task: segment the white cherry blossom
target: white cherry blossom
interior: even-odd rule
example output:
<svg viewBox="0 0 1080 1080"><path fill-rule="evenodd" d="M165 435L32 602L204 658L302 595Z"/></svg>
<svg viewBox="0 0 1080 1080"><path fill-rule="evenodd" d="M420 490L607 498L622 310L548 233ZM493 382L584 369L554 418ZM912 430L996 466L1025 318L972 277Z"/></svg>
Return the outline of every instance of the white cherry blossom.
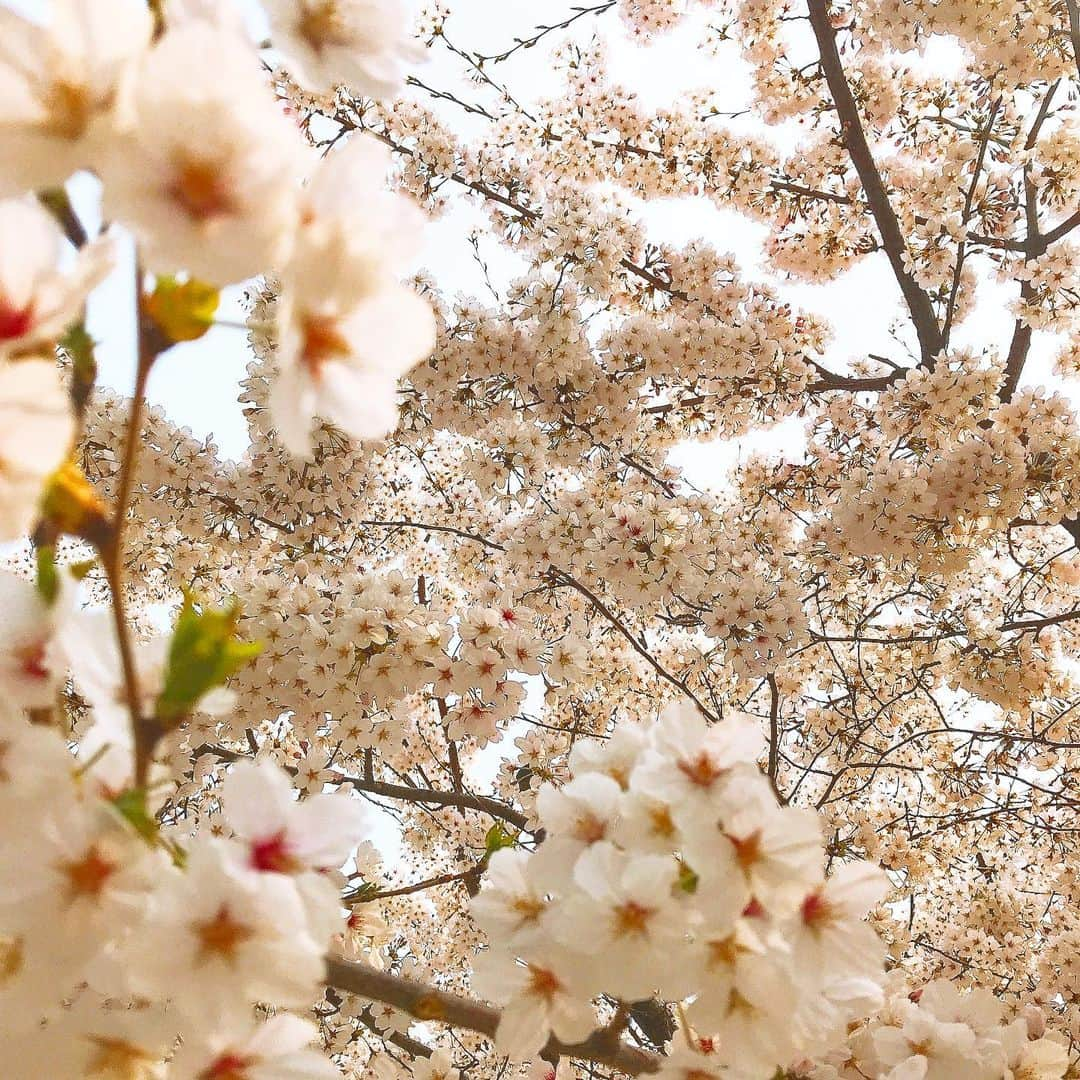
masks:
<svg viewBox="0 0 1080 1080"><path fill-rule="evenodd" d="M590 1034L595 1024L595 1013L582 986L581 974L574 959L557 949L545 949L543 957L520 963L501 951L483 953L475 960L473 985L481 996L504 1003L495 1040L498 1050L518 1061L526 1060L539 1051L552 1034L566 1045L579 1042Z"/></svg>
<svg viewBox="0 0 1080 1080"><path fill-rule="evenodd" d="M123 134L112 141L102 167L105 212L136 232L147 269L166 274L184 271L215 285L229 284L271 269L286 257L297 218L296 197L308 154L302 139L267 87L254 50L236 34L196 19L167 32L142 61L132 88L130 110ZM200 58L193 73L192 57Z"/></svg>
<svg viewBox="0 0 1080 1080"><path fill-rule="evenodd" d="M0 364L0 540L14 540L29 533L34 524L46 479L66 458L76 430L63 380L54 362L50 360L26 360L16 363Z"/></svg>
<svg viewBox="0 0 1080 1080"><path fill-rule="evenodd" d="M296 1016L282 1014L263 1022L239 1021L212 1025L193 1039L186 1040L170 1066L169 1077L178 1080L336 1080L342 1075L325 1055L312 1046L318 1032L313 1024Z"/></svg>
<svg viewBox="0 0 1080 1080"><path fill-rule="evenodd" d="M31 21L5 7L0 10L0 95L5 103L0 122L0 188L14 193L62 185L73 172L98 165L100 153L112 134L114 114L132 70L150 43L152 20L148 6L138 0L53 0L45 26Z"/></svg>
<svg viewBox="0 0 1080 1080"><path fill-rule="evenodd" d="M0 290L0 361L14 356L48 352L72 323L77 322L89 292L104 279L111 268L113 247L107 238L92 242L81 249L70 267L60 267L62 234L48 213L37 202L27 199L0 200Z"/></svg>
<svg viewBox="0 0 1080 1080"><path fill-rule="evenodd" d="M359 94L381 98L392 95L402 83L404 63L419 58L418 49L410 42L406 9L400 0L266 0L265 5L270 17L274 44L285 54L288 66L300 82L314 90L325 91L340 82Z"/></svg>

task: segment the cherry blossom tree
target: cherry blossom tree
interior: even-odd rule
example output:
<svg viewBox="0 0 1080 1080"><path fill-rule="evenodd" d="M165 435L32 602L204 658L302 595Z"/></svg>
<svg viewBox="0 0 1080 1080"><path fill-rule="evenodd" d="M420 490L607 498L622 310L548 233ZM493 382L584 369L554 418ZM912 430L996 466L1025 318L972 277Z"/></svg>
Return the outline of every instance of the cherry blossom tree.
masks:
<svg viewBox="0 0 1080 1080"><path fill-rule="evenodd" d="M1074 0L623 0L543 6L495 51L470 36L490 5L464 0L414 13L392 0L53 0L43 12L0 9L0 607L0 1076L41 1080L569 1079L655 1074L663 1080L1053 1080L1080 1075L1080 713L1080 436L1073 405L1080 298L1072 267L1080 209L1080 4ZM216 325L224 287L246 289L251 360L239 394L250 438L236 461L147 399L149 380ZM133 385L116 393L99 376L89 314L132 250L131 311ZM466 274L408 273L435 230L451 231ZM644 93L627 78L675 58L703 75L693 88ZM725 475L687 466L689 446L746 450ZM696 240L666 236L672 206L694 219Z"/></svg>

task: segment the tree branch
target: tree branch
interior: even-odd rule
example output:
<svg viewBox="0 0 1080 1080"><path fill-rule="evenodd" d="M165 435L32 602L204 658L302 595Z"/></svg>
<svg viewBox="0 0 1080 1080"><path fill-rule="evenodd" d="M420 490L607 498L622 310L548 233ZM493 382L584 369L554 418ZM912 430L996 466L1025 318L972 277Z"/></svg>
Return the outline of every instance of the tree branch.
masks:
<svg viewBox="0 0 1080 1080"><path fill-rule="evenodd" d="M549 572L554 582L572 588L589 601L622 635L640 656L642 656L659 675L691 699L706 718L714 722L719 718L709 711L684 681L672 674L643 646L615 613L594 593L572 576L552 565Z"/></svg>
<svg viewBox="0 0 1080 1080"><path fill-rule="evenodd" d="M846 77L828 12L828 0L808 0L810 21L818 44L823 68L839 117L841 135L860 180L894 274L908 307L919 341L923 367L932 369L935 356L944 349L944 340L928 294L918 285L906 266L907 249L898 221L864 133L857 106Z"/></svg>
<svg viewBox="0 0 1080 1080"><path fill-rule="evenodd" d="M358 961L349 961L337 956L328 956L326 982L336 989L356 994L366 999L387 1003L421 1021L438 1022L473 1031L493 1038L501 1017L498 1009L385 972ZM577 1058L616 1068L631 1076L654 1072L660 1067L661 1059L658 1055L631 1046L623 1041L612 1031L601 1029L579 1044L565 1045L552 1037L540 1055L550 1061L560 1057Z"/></svg>
<svg viewBox="0 0 1080 1080"><path fill-rule="evenodd" d="M340 775L341 782L350 784L357 790L381 796L416 803L472 809L507 822L520 830L528 831L528 820L525 815L502 802L492 798L461 792L451 792L428 788L416 788L357 777Z"/></svg>

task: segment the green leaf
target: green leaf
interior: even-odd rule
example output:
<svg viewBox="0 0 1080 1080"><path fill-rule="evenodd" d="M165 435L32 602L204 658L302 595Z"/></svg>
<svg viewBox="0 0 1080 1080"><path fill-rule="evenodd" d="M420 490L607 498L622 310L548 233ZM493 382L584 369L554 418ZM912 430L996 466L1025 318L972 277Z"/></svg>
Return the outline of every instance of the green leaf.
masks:
<svg viewBox="0 0 1080 1080"><path fill-rule="evenodd" d="M687 893L692 894L696 892L699 884L699 875L686 864L681 862L679 869L678 880L678 888Z"/></svg>
<svg viewBox="0 0 1080 1080"><path fill-rule="evenodd" d="M148 810L146 802L146 793L140 789L130 789L120 793L112 801L113 806L141 837L152 842L156 841L158 832L158 825Z"/></svg>
<svg viewBox="0 0 1080 1080"><path fill-rule="evenodd" d="M514 846L519 834L505 829L501 823L496 822L488 831L485 837L486 858L488 858L500 849Z"/></svg>
<svg viewBox="0 0 1080 1080"><path fill-rule="evenodd" d="M97 565L97 559L92 559L81 560L68 565L68 571L75 580L82 582Z"/></svg>
<svg viewBox="0 0 1080 1080"><path fill-rule="evenodd" d="M36 570L36 587L39 594L47 606L52 606L59 593L60 581L55 559L55 549L50 545L42 545L37 547L35 552Z"/></svg>
<svg viewBox="0 0 1080 1080"><path fill-rule="evenodd" d="M193 341L205 335L212 325L220 300L220 293L215 287L196 279L181 281L171 276L161 276L156 279L155 290L144 301L145 310L163 334L169 343Z"/></svg>
<svg viewBox="0 0 1080 1080"><path fill-rule="evenodd" d="M209 691L223 684L236 671L256 656L261 648L260 643L244 642L236 637L236 627L241 608L236 604L220 609L198 607L191 596L187 595L177 620L170 645L163 688L157 701L156 718L164 722L176 721L189 714L199 700Z"/></svg>

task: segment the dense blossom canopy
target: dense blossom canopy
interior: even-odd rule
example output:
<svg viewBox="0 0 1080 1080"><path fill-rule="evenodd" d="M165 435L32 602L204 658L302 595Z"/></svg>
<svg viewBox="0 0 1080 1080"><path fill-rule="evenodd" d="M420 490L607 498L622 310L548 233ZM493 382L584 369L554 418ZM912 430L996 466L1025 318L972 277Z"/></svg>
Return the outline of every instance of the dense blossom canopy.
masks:
<svg viewBox="0 0 1080 1080"><path fill-rule="evenodd" d="M1080 1075L1080 602L1080 440L1071 387L1080 373L1080 288L1073 267L1080 215L1080 0L617 0L540 8L502 47L474 40L482 0L408 10L385 0L53 0L41 22L0 10L0 538L9 557L0 597L0 1075L18 1080L317 1080L334 1076L466 1080L657 1074L665 1080L1051 1080ZM214 323L221 287L246 288L251 359L240 391L250 443L235 460L146 400L148 379ZM135 256L133 386L118 394L98 381L86 310L128 244ZM463 275L408 271L434 234L449 235ZM681 467L723 443L769 447L724 470ZM640 94L628 75L676 58L690 70Z"/></svg>

